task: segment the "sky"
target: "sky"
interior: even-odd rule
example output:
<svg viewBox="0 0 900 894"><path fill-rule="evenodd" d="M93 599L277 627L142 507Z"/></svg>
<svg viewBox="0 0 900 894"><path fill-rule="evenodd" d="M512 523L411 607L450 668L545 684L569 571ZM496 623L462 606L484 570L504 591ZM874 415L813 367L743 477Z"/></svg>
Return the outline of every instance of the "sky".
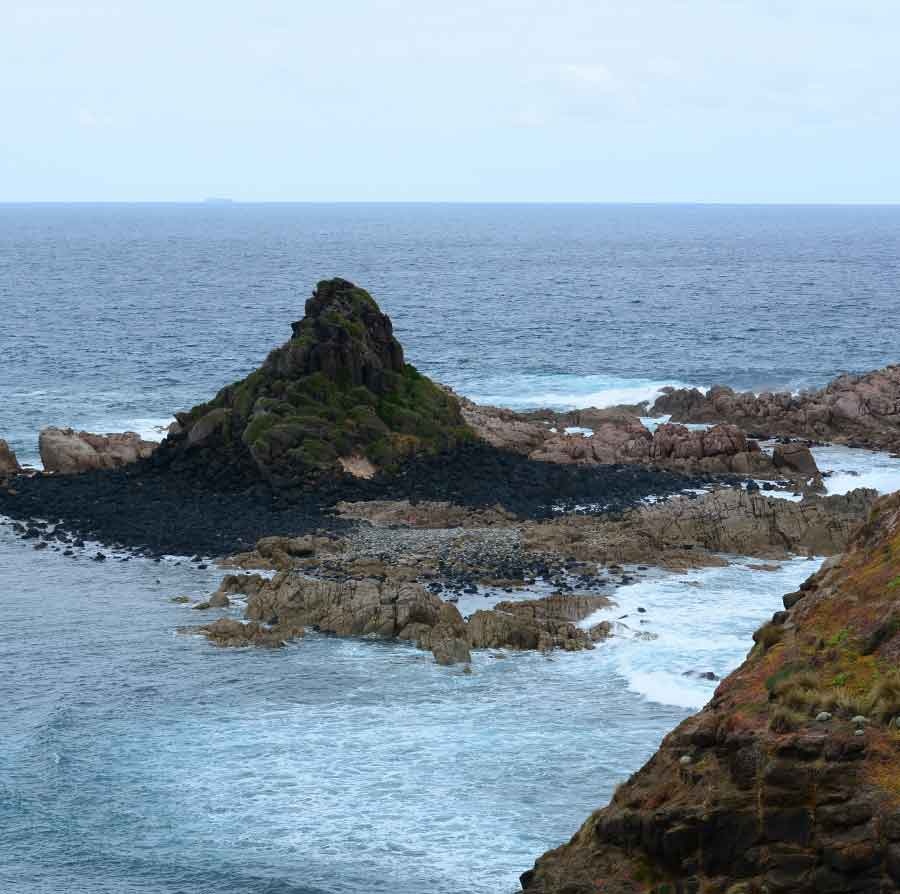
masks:
<svg viewBox="0 0 900 894"><path fill-rule="evenodd" d="M0 201L192 201L220 195L245 201L900 202L900 2L893 0L317 0L161 0L109 3L0 0Z"/></svg>

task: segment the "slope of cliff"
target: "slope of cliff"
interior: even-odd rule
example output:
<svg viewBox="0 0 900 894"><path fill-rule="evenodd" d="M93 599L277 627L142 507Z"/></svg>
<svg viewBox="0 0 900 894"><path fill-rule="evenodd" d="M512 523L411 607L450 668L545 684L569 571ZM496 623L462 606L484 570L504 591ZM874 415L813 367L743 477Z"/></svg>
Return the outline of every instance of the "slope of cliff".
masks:
<svg viewBox="0 0 900 894"><path fill-rule="evenodd" d="M755 644L744 663L719 686L711 703L668 735L649 762L616 791L610 804L592 815L569 843L544 855L521 879L528 894L763 894L817 892L900 892L900 580L900 493L881 499L843 557L830 560L796 592L784 597L786 608L754 634Z"/></svg>
<svg viewBox="0 0 900 894"><path fill-rule="evenodd" d="M306 304L304 318L292 325L292 339L270 353L262 365L246 378L222 389L212 400L176 416L180 429L165 441L158 462L177 466L192 465L207 476L256 472L269 482L279 486L303 484L342 469L371 474L376 469L389 468L415 453L444 451L472 437L462 418L457 400L405 362L402 347L394 336L390 320L366 291L343 279L322 280Z"/></svg>

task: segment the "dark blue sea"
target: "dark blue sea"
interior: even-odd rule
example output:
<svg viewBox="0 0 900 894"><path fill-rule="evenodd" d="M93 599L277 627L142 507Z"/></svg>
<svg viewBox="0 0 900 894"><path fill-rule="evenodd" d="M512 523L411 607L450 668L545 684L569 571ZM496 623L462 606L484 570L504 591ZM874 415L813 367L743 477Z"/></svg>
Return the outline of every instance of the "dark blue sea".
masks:
<svg viewBox="0 0 900 894"><path fill-rule="evenodd" d="M651 754L666 731L708 698L714 684L682 676L695 668L726 674L746 653L750 633L814 567L804 558L763 574L743 565L649 578L618 591L616 616L645 607L643 637L622 634L590 654L475 656L472 676L436 665L407 645L309 636L278 652L223 651L175 630L198 619L171 596L200 597L215 588L220 572L174 556L159 563L36 551L0 520L0 893L46 894L511 894L536 855L562 842ZM664 383L796 389L821 385L841 371L862 371L900 360L900 208L545 205L0 205L0 432L26 461L37 464L37 432L47 424L157 435L174 411L189 407L255 367L289 332L317 280L341 275L369 289L391 317L411 363L470 397L516 407L603 405L652 397ZM898 471L885 457L827 448L821 455L845 490L860 481L896 487Z"/></svg>

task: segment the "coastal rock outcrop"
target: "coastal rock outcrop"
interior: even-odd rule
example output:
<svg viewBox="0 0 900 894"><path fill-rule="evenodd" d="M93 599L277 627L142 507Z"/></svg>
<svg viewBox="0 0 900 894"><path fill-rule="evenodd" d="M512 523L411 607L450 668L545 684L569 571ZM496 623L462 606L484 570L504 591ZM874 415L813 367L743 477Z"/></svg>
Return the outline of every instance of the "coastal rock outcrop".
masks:
<svg viewBox="0 0 900 894"><path fill-rule="evenodd" d="M728 489L718 490L698 498L676 497L666 502L631 510L616 519L572 516L527 526L523 532L524 546L533 552L559 552L581 561L597 561L605 564L650 563L676 568L723 563L715 554L723 553L780 559L791 554L833 555L843 550L877 498L877 491L860 488L845 495L807 498L799 503L765 496L759 492Z"/></svg>
<svg viewBox="0 0 900 894"><path fill-rule="evenodd" d="M618 409L604 410L593 409L561 414L544 411L525 413L474 404L470 401L461 400L462 414L469 426L480 438L493 445L521 453L532 459L554 463L591 465L600 464L637 463L660 466L690 473L715 474L729 473L765 477L783 475L811 477L818 474L814 459L809 455L802 472L798 465L785 462L779 466L736 426L728 424L715 425L706 431L695 431L678 424L663 424L651 432L636 415ZM569 432L564 424L578 421L578 426L569 426Z"/></svg>
<svg viewBox="0 0 900 894"><path fill-rule="evenodd" d="M467 635L472 648L505 648L547 651L558 648L569 651L594 648L594 643L609 637L611 626L604 620L586 631L575 623L604 608L613 604L607 597L600 595L553 595L542 599L505 601L497 603L492 610L477 610L467 622Z"/></svg>
<svg viewBox="0 0 900 894"><path fill-rule="evenodd" d="M843 557L826 562L754 637L755 643L745 662L719 685L711 702L669 734L646 765L616 790L609 805L595 812L568 843L546 854L520 878L528 894L688 894L813 894L817 892L880 894L900 890L900 502L899 494L881 499Z"/></svg>
<svg viewBox="0 0 900 894"><path fill-rule="evenodd" d="M151 456L159 445L155 442L142 439L136 432L97 434L65 428L47 427L39 433L39 450L44 471L62 474L73 474L100 469L111 469L131 464Z"/></svg>
<svg viewBox="0 0 900 894"><path fill-rule="evenodd" d="M415 582L396 576L328 580L312 579L295 572L280 572L269 580L257 574L227 575L212 598L194 607L210 608L238 592L247 598L246 624L228 618L196 629L219 645L250 645L277 646L296 637L307 627L336 636L366 636L413 641L418 648L432 652L437 664L450 665L470 662L470 649L507 648L520 650L589 649L610 635L610 624L604 620L584 630L577 622L613 604L606 596L594 594L556 594L539 599L501 601L491 609L477 611L466 621L453 603L444 601Z"/></svg>
<svg viewBox="0 0 900 894"><path fill-rule="evenodd" d="M0 479L18 474L22 470L19 464L15 453L4 439L0 439Z"/></svg>
<svg viewBox="0 0 900 894"><path fill-rule="evenodd" d="M292 631L307 627L338 636L373 636L416 641L421 648L432 651L438 663L449 664L469 661L469 656L463 620L455 606L445 603L419 585L411 582L369 578L338 581L313 580L291 572L279 572L270 581L255 575L235 575L223 582L220 592L242 592L248 595L246 619L260 623L284 639L289 639Z"/></svg>
<svg viewBox="0 0 900 894"><path fill-rule="evenodd" d="M157 463L178 469L191 468L206 480L221 482L261 478L277 487L299 486L342 475L369 478L378 470L389 469L415 453L444 451L472 437L461 415L457 399L405 362L402 347L394 336L390 320L366 291L343 279L322 280L306 304L304 319L292 324L292 337L287 343L271 352L260 367L242 380L222 389L211 401L175 415L180 429L169 435L159 453Z"/></svg>
<svg viewBox="0 0 900 894"><path fill-rule="evenodd" d="M894 451L900 450L900 363L861 375L846 375L838 377L822 389L801 394L737 392L726 386L715 386L705 394L697 389L665 389L650 411L651 415L671 415L673 421L702 423L725 422L734 424L751 433L829 441Z"/></svg>

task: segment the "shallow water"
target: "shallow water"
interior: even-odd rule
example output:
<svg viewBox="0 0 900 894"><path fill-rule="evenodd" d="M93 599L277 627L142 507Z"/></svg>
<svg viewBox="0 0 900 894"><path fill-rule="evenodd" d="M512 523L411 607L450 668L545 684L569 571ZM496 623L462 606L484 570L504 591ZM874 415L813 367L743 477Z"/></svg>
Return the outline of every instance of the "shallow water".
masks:
<svg viewBox="0 0 900 894"><path fill-rule="evenodd" d="M214 588L218 573L165 562L68 559L48 550L36 552L4 526L0 531L3 589L0 605L0 672L6 693L0 707L0 889L21 892L213 892L284 891L508 894L538 854L566 839L655 748L664 733L711 694L715 684L682 677L684 670L727 672L747 651L750 631L780 606L780 597L816 567L808 561L789 562L773 573L715 569L639 582L616 592L617 606L604 614L659 638L634 640L630 631L589 653L553 655L477 653L472 676L434 665L429 656L407 645L314 636L281 651L219 650L197 637L175 636L176 627L201 621L197 612L169 601L174 594L202 595Z"/></svg>

